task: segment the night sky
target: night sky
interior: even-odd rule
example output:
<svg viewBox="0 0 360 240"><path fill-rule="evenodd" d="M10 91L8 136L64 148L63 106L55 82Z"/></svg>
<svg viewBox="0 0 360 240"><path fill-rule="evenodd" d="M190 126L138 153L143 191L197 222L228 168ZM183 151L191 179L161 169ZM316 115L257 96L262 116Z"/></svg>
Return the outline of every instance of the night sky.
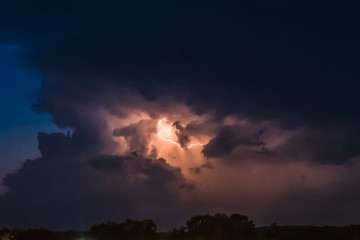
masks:
<svg viewBox="0 0 360 240"><path fill-rule="evenodd" d="M360 136L360 61L360 5L352 1L272 1L266 0L230 2L216 1L69 1L13 0L2 2L0 8L0 105L1 109L0 126L0 227L45 227L53 229L85 229L93 224L111 220L120 221L129 218L140 219L153 218L161 230L170 230L195 214L222 212L245 214L258 225L270 224L343 225L360 223Z"/></svg>

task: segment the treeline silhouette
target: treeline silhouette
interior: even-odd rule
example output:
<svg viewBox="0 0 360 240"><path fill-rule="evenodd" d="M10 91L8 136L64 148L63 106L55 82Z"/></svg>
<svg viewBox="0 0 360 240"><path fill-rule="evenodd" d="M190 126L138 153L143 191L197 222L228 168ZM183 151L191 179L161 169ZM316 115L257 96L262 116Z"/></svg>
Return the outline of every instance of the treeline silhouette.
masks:
<svg viewBox="0 0 360 240"><path fill-rule="evenodd" d="M151 220L138 221L129 219L121 223L113 222L107 222L92 226L88 231L77 231L73 230L65 231L53 231L46 229L29 229L25 230L19 229L5 229L0 230L0 240L360 240L360 225L354 225L338 227L330 226L321 227L309 226L277 226L276 222L269 226L261 227L255 227L253 221L249 220L247 216L238 214L233 214L229 216L223 213L219 213L212 215L208 214L194 216L187 221L185 225L165 233L158 233L156 224Z"/></svg>

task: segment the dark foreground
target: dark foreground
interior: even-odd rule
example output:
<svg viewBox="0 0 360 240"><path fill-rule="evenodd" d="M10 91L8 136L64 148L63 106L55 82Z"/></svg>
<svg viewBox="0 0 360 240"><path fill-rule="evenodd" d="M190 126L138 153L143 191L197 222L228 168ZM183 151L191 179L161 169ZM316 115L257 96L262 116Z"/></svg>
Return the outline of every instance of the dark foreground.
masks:
<svg viewBox="0 0 360 240"><path fill-rule="evenodd" d="M45 229L29 229L25 230L19 229L5 229L0 230L0 240L166 240L235 240L360 240L360 225L354 225L338 227L330 226L319 227L311 226L277 226L275 223L269 226L261 227L255 227L254 223L247 218L249 217L238 214L228 215L219 213L212 215L201 215L195 216L188 220L184 226L166 233L161 233L157 232L156 224L151 220L138 221L129 219L121 223L111 222L104 223L92 226L88 231L78 231L72 230L59 232Z"/></svg>

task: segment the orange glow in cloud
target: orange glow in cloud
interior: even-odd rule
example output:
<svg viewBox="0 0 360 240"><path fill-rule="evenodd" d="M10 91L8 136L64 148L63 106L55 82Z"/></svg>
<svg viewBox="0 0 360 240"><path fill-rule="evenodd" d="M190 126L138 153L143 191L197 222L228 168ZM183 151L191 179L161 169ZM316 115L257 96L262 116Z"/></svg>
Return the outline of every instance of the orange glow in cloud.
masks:
<svg viewBox="0 0 360 240"><path fill-rule="evenodd" d="M177 141L176 143L177 136L176 136L173 124L171 121L165 118L163 118L159 120L157 124L159 129L157 134L160 139L167 142L174 144L181 148L183 148ZM198 143L193 143L186 147L185 149L187 149L191 148L195 146L201 146L205 145L200 143L196 142Z"/></svg>

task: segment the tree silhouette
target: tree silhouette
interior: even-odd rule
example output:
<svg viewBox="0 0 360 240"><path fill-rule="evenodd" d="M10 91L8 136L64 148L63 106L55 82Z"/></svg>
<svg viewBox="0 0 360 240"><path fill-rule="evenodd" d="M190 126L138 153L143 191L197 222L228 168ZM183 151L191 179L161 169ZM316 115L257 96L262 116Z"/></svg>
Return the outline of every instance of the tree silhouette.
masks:
<svg viewBox="0 0 360 240"><path fill-rule="evenodd" d="M121 223L113 222L107 222L92 226L89 231L85 232L73 230L55 232L45 229L30 229L26 230L16 229L5 229L0 230L0 240L94 240L162 240L166 239L177 240L330 240L360 240L360 225L340 226L342 227L330 226L319 227L317 226L277 226L275 222L269 226L255 228L254 224L247 216L239 214L233 214L229 216L223 213L217 213L213 215L208 214L202 215L197 215L190 218L185 225L168 233L156 233L157 228L155 224L152 220L148 220L138 221L129 219Z"/></svg>
<svg viewBox="0 0 360 240"><path fill-rule="evenodd" d="M97 225L92 226L87 234L88 237L93 238L97 240L112 240L119 239L128 240L126 239L133 240L153 240L157 239L157 235L156 230L157 228L155 224L152 220L148 220L138 221L129 219L122 223L110 222L104 223Z"/></svg>
<svg viewBox="0 0 360 240"><path fill-rule="evenodd" d="M217 213L213 215L208 214L204 215L198 215L193 217L187 221L186 226L178 229L174 229L170 234L169 239L193 239L220 240L224 239L229 240L252 239L255 235L255 227L252 221L249 221L248 217L243 215L238 214L234 214L229 217L223 213Z"/></svg>
<svg viewBox="0 0 360 240"><path fill-rule="evenodd" d="M228 239L247 239L252 238L255 234L255 226L253 222L249 220L247 216L238 214L232 214L229 218L228 223L228 227L227 231L228 235Z"/></svg>

